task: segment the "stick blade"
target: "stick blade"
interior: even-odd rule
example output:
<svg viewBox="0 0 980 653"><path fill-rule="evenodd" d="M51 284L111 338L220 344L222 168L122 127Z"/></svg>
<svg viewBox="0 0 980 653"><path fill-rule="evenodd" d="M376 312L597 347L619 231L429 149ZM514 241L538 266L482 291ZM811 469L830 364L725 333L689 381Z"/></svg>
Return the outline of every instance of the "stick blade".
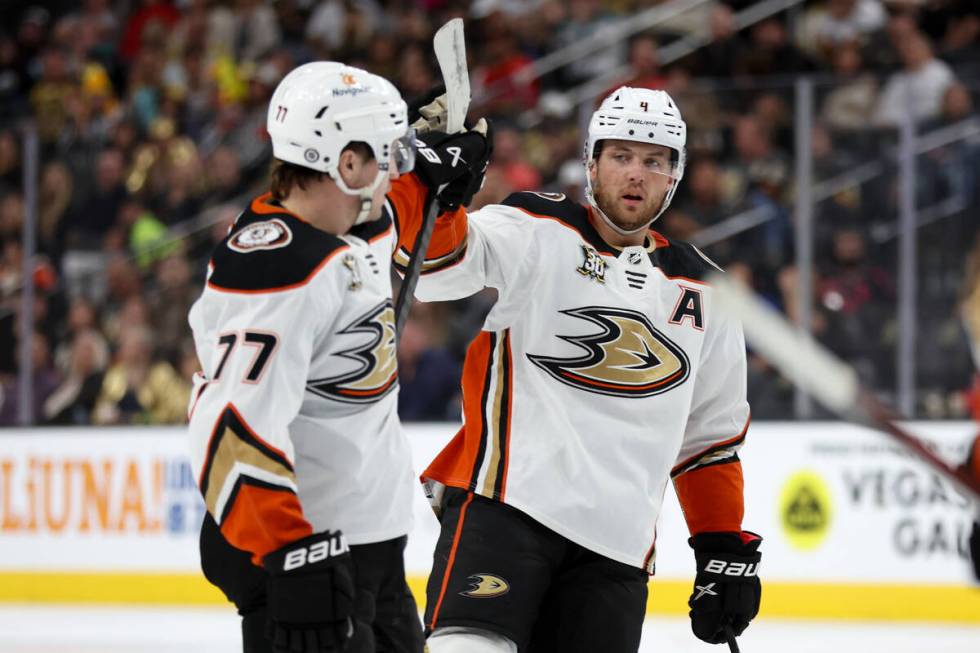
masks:
<svg viewBox="0 0 980 653"><path fill-rule="evenodd" d="M809 393L829 409L844 416L854 409L859 395L859 383L855 370L822 347L809 336L793 326L773 308L758 298L748 289L722 273L712 273L708 280L712 286L715 304L741 321L747 342L786 377Z"/></svg>
<svg viewBox="0 0 980 653"><path fill-rule="evenodd" d="M446 89L448 121L447 130L451 134L461 131L471 98L471 94L466 55L463 22L462 18L454 18L442 26L435 34L433 40L433 47L440 69Z"/></svg>

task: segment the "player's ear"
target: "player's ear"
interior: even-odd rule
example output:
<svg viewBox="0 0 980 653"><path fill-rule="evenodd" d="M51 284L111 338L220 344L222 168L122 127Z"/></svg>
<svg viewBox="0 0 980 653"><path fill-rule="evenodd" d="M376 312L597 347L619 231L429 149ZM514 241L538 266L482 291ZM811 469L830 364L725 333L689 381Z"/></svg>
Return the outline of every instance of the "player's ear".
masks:
<svg viewBox="0 0 980 653"><path fill-rule="evenodd" d="M354 149L346 149L341 152L338 165L338 171L348 188L354 188L358 186L364 161Z"/></svg>

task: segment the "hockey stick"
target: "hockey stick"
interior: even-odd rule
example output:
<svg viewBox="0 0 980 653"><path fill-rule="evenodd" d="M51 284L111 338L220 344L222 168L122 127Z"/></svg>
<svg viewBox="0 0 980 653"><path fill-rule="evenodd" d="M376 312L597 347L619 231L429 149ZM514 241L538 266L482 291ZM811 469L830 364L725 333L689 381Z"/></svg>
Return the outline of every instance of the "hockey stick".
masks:
<svg viewBox="0 0 980 653"><path fill-rule="evenodd" d="M954 467L938 456L918 439L896 424L899 416L874 396L870 390L861 385L854 369L799 330L743 286L718 272L709 277L718 306L741 320L747 342L785 376L842 418L888 434L938 472L953 482L980 503L980 480Z"/></svg>
<svg viewBox="0 0 980 653"><path fill-rule="evenodd" d="M740 651L735 634L731 626L726 626L725 628L726 640L730 650L730 653L740 653Z"/></svg>
<svg viewBox="0 0 980 653"><path fill-rule="evenodd" d="M446 89L447 109L447 133L456 133L462 130L471 97L462 19L456 17L443 25L434 35L433 47ZM395 306L396 333L399 340L410 310L414 292L439 210L435 192L431 192L426 204L423 221L415 240L413 249Z"/></svg>

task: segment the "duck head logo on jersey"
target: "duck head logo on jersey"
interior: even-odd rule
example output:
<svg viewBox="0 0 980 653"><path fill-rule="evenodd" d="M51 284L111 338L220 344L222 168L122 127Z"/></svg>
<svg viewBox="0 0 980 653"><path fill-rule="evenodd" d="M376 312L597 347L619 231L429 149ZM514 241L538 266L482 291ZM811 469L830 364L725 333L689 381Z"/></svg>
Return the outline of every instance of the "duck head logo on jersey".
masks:
<svg viewBox="0 0 980 653"><path fill-rule="evenodd" d="M380 399L397 386L397 362L394 311L390 300L386 300L339 331L338 334L369 334L371 339L361 345L335 354L356 361L360 365L356 369L338 376L307 381L307 389L323 397L349 403L371 403Z"/></svg>
<svg viewBox="0 0 980 653"><path fill-rule="evenodd" d="M684 382L690 376L690 362L684 350L654 327L646 316L636 311L606 307L586 307L561 311L563 314L589 321L601 327L601 331L591 335L557 337L581 348L584 353L579 357L559 358L528 354L528 358L536 365L561 382L580 389L599 394L630 398L648 397L668 391Z"/></svg>
<svg viewBox="0 0 980 653"><path fill-rule="evenodd" d="M463 596L474 598L492 598L504 595L510 590L509 583L505 580L497 576L485 573L470 575L468 578L471 584L469 590L459 593Z"/></svg>

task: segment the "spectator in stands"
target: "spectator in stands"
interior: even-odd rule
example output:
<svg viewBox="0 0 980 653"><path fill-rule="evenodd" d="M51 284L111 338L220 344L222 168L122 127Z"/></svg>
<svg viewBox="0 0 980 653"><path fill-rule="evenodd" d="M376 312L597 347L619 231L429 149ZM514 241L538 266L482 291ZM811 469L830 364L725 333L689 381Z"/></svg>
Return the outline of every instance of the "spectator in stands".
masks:
<svg viewBox="0 0 980 653"><path fill-rule="evenodd" d="M20 144L14 131L8 129L0 130L0 197L13 190L22 188L22 171L20 161Z"/></svg>
<svg viewBox="0 0 980 653"><path fill-rule="evenodd" d="M909 116L916 121L923 121L939 116L944 92L956 80L949 65L934 56L932 48L925 36L915 31L897 45L904 68L889 77L883 88L872 120L876 126L897 127Z"/></svg>
<svg viewBox="0 0 980 653"><path fill-rule="evenodd" d="M43 53L40 80L33 86L30 96L31 104L37 124L38 133L42 143L51 147L62 134L67 122L67 113L66 109L69 98L78 90L69 72L67 58L61 50L51 47Z"/></svg>
<svg viewBox="0 0 980 653"><path fill-rule="evenodd" d="M44 166L41 175L38 202L38 248L55 260L60 260L63 249L63 236L66 228L65 219L70 211L74 188L74 179L68 167L59 161L54 161Z"/></svg>
<svg viewBox="0 0 980 653"><path fill-rule="evenodd" d="M724 170L725 182L732 189L734 201L738 202L743 198L749 187L749 171L753 164L758 164L757 169L761 170L763 165L773 169L778 167L788 169L788 155L775 147L770 126L762 121L757 115L745 114L734 119L733 133L734 158L729 161Z"/></svg>
<svg viewBox="0 0 980 653"><path fill-rule="evenodd" d="M227 202L233 200L245 190L245 182L238 153L230 147L223 146L216 149L207 159L206 172L209 190L207 204L214 204Z"/></svg>
<svg viewBox="0 0 980 653"><path fill-rule="evenodd" d="M876 263L868 251L866 236L857 228L843 228L834 235L830 266L820 278L816 290L820 305L827 317L827 326L823 341L828 347L857 367L865 379L880 380L890 378L889 372L892 368L890 348L883 339L888 330L884 326L894 321L895 283L888 271Z"/></svg>
<svg viewBox="0 0 980 653"><path fill-rule="evenodd" d="M434 336L440 331L436 325L445 324L444 320L434 320L432 314L440 310L433 304L416 304L413 308L413 315L407 320L399 342L398 353L399 400L398 409L400 418L405 421L430 421L459 420L461 412L459 389L461 366L445 347L439 344Z"/></svg>
<svg viewBox="0 0 980 653"><path fill-rule="evenodd" d="M975 3L972 9L967 9L964 5L962 14L951 18L943 35L940 49L943 59L955 69L959 67L972 66L975 72L980 63L980 10Z"/></svg>
<svg viewBox="0 0 980 653"><path fill-rule="evenodd" d="M864 68L860 48L855 42L838 44L829 55L836 78L823 101L820 113L822 121L833 130L854 130L865 129L869 126L877 97L877 83L873 75Z"/></svg>
<svg viewBox="0 0 980 653"><path fill-rule="evenodd" d="M494 148L493 168L500 169L507 185L514 191L532 190L538 188L541 182L540 174L526 159L522 150L522 139L515 127L503 124L496 125L494 136Z"/></svg>
<svg viewBox="0 0 980 653"><path fill-rule="evenodd" d="M602 33L609 33L617 28L615 19L606 9L599 0L572 0L568 5L568 13L565 23L560 27L557 35L556 46L560 48L582 43ZM613 41L605 47L595 50L591 54L576 61L567 66L563 75L569 84L574 85L585 81L617 67L625 58L625 48L618 41Z"/></svg>
<svg viewBox="0 0 980 653"><path fill-rule="evenodd" d="M625 78L609 87L603 97L623 85L634 87L664 90L667 80L660 67L658 51L658 43L652 34L641 33L630 38L627 63L629 67L629 72Z"/></svg>
<svg viewBox="0 0 980 653"><path fill-rule="evenodd" d="M174 252L156 264L154 287L148 302L150 320L157 334L156 346L160 353L169 359L177 360L180 353L180 345L186 337L187 316L191 306L200 294L200 288L192 282L191 268L182 252Z"/></svg>
<svg viewBox="0 0 980 653"><path fill-rule="evenodd" d="M492 29L488 29L484 62L474 70L474 78L477 85L487 95L487 100L479 107L479 111L493 116L510 115L533 108L537 104L539 90L537 81L523 81L519 75L532 64L532 60L521 52L516 34L511 29L511 25L504 21L502 14L496 14L502 18Z"/></svg>
<svg viewBox="0 0 980 653"><path fill-rule="evenodd" d="M798 48L788 39L786 29L780 20L774 17L770 17L758 22L749 29L750 40L746 48L734 63L734 72L739 75L758 76L791 75L812 70L812 64Z"/></svg>
<svg viewBox="0 0 980 653"><path fill-rule="evenodd" d="M734 13L731 7L724 3L718 3L712 8L709 19L709 35L711 40L706 46L694 54L697 61L695 69L699 77L722 78L728 77L732 72L736 63L741 60L746 47L742 37L735 28L734 19Z"/></svg>
<svg viewBox="0 0 980 653"><path fill-rule="evenodd" d="M887 14L879 0L827 0L821 19L817 22L815 38L819 49L825 57L830 58L839 46L863 42L867 36L881 29L885 25Z"/></svg>
<svg viewBox="0 0 980 653"><path fill-rule="evenodd" d="M97 156L92 187L88 196L83 196L67 222L66 247L76 249L98 249L102 244L102 239L116 222L121 208L128 196L124 183L124 161L122 152L117 149L111 148L100 151ZM86 178L77 185L80 190L89 188Z"/></svg>
<svg viewBox="0 0 980 653"><path fill-rule="evenodd" d="M106 372L92 418L94 423L102 425L121 424L178 424L184 422L190 391L189 381L180 378L170 364L153 358L153 336L151 331L143 326L131 326L120 333L118 340L119 346L114 363Z"/></svg>
<svg viewBox="0 0 980 653"><path fill-rule="evenodd" d="M31 422L38 423L42 421L44 404L60 383L60 376L52 364L48 339L42 332L35 332L32 341L32 395L32 404L30 408ZM19 423L19 410L17 376L10 375L0 378L0 426L11 426Z"/></svg>
<svg viewBox="0 0 980 653"><path fill-rule="evenodd" d="M67 364L62 371L64 376L62 383L48 396L43 405L43 421L48 424L87 425L91 423L91 416L102 387L104 373L108 360L108 349L103 338L96 331L86 330L77 333L72 340Z"/></svg>
<svg viewBox="0 0 980 653"><path fill-rule="evenodd" d="M702 157L691 162L685 172L686 192L677 204L677 212L669 211L664 217L664 229L670 234L682 239L688 239L701 229L713 225L731 214L733 206L726 192L722 170L717 161L710 157Z"/></svg>

